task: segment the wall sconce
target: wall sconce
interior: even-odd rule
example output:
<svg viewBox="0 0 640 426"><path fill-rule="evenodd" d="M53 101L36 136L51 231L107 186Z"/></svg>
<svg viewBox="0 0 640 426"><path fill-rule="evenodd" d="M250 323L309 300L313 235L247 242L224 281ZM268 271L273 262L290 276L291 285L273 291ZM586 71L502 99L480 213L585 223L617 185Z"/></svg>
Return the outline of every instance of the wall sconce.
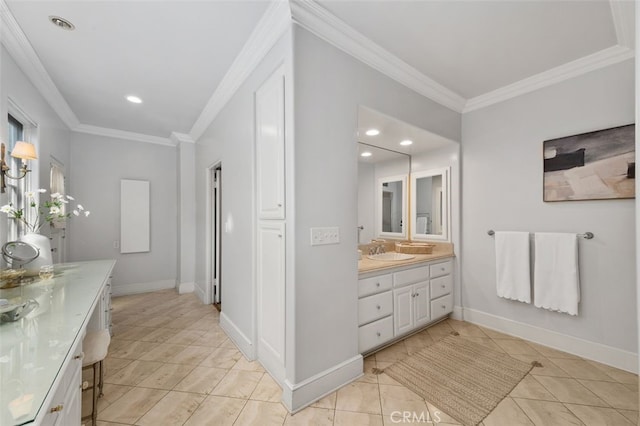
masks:
<svg viewBox="0 0 640 426"><path fill-rule="evenodd" d="M15 177L8 174L9 168L5 161L5 144L0 142L0 193L4 193L6 186L5 179L7 178L15 180L23 179L31 170L27 169L26 160L34 160L38 158L36 152L35 146L30 143L22 141L18 141L10 155L15 158L19 158L23 160L22 167L19 169L20 175Z"/></svg>

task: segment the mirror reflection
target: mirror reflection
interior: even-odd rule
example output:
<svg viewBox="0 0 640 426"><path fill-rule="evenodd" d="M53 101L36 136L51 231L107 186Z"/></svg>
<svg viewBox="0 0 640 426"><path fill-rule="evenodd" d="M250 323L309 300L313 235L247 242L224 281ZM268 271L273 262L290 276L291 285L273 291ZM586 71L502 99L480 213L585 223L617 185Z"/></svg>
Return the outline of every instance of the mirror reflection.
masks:
<svg viewBox="0 0 640 426"><path fill-rule="evenodd" d="M442 175L419 178L416 181L416 217L415 230L416 234L442 234Z"/></svg>
<svg viewBox="0 0 640 426"><path fill-rule="evenodd" d="M393 232L398 233L402 232L403 225L402 214L403 207L402 203L403 199L403 181L392 181L382 183L382 232Z"/></svg>

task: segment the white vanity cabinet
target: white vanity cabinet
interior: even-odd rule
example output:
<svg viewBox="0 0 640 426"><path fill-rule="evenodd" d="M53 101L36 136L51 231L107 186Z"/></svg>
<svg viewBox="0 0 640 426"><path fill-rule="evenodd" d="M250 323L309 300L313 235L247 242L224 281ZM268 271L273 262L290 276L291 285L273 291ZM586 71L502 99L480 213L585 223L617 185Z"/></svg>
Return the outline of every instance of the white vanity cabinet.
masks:
<svg viewBox="0 0 640 426"><path fill-rule="evenodd" d="M364 274L358 282L358 295L359 349L361 353L367 353L374 349L390 343L449 314L453 309L453 260L448 258L385 270L378 274L371 272Z"/></svg>
<svg viewBox="0 0 640 426"><path fill-rule="evenodd" d="M80 424L82 400L82 346L80 340L74 348L68 364L64 369L62 373L60 383L47 409L42 422L42 426L68 426Z"/></svg>
<svg viewBox="0 0 640 426"><path fill-rule="evenodd" d="M112 295L112 277L109 277L106 282L105 286L100 295L98 301L87 328L89 330L96 331L104 329L108 330L111 335L112 333L112 317L111 319L112 309L111 301Z"/></svg>

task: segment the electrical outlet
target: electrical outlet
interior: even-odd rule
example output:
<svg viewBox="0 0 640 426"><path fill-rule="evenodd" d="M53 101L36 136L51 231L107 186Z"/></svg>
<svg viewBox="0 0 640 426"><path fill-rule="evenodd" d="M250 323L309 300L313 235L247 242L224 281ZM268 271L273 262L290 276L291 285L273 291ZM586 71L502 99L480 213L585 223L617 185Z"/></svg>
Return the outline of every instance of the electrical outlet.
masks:
<svg viewBox="0 0 640 426"><path fill-rule="evenodd" d="M319 245L339 244L339 227L326 227L324 228L311 228L311 246Z"/></svg>

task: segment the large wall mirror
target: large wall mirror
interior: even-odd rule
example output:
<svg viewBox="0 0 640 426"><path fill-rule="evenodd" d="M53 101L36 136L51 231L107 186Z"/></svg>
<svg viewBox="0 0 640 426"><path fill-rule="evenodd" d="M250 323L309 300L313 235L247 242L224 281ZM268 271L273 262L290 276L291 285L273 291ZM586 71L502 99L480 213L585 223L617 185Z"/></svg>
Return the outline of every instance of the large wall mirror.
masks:
<svg viewBox="0 0 640 426"><path fill-rule="evenodd" d="M411 239L420 240L449 240L450 204L449 167L431 170L411 173L411 194L410 198L411 232Z"/></svg>

